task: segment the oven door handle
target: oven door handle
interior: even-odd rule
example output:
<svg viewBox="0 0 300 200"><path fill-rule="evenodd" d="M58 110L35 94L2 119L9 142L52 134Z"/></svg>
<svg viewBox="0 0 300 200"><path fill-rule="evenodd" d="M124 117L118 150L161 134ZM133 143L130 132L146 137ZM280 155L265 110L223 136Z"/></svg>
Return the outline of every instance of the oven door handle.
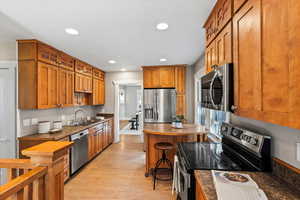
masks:
<svg viewBox="0 0 300 200"><path fill-rule="evenodd" d="M210 98L212 104L214 108L218 108L217 107L213 99L213 84L215 80L218 75L218 73L216 72L211 81L210 86L210 91L209 89L210 95L209 94Z"/></svg>

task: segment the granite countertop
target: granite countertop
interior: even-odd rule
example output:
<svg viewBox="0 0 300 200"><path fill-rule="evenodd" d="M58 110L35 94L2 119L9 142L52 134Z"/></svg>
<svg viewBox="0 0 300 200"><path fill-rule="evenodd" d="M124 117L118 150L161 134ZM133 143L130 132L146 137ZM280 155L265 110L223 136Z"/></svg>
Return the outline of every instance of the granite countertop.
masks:
<svg viewBox="0 0 300 200"><path fill-rule="evenodd" d="M21 137L18 138L18 140L43 140L47 141L52 140L59 140L64 138L68 136L84 130L92 127L100 123L106 122L108 120L112 118L110 117L108 117L103 120L98 120L91 124L84 126L64 126L62 130L58 132L54 133L39 134L39 133L34 134Z"/></svg>
<svg viewBox="0 0 300 200"><path fill-rule="evenodd" d="M176 136L188 135L201 134L207 134L207 131L205 131L204 127L199 125L193 124L183 124L183 128L179 129L180 128L174 128L170 125L172 124L157 124L148 123L144 124L144 133L148 134L157 135Z"/></svg>
<svg viewBox="0 0 300 200"><path fill-rule="evenodd" d="M300 192L291 188L285 183L281 181L270 173L258 172L240 172L242 173L249 174L251 177L265 193L268 198L268 200L300 200ZM195 173L196 181L201 184L201 188L206 197L206 200L216 200L218 199L213 181L213 178L210 170L196 170Z"/></svg>

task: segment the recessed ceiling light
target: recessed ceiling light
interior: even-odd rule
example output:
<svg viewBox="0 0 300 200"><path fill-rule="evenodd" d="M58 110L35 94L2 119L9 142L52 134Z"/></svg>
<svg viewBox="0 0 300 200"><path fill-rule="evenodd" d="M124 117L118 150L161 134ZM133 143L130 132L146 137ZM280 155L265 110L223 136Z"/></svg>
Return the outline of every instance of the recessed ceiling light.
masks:
<svg viewBox="0 0 300 200"><path fill-rule="evenodd" d="M109 60L108 62L111 64L115 64L117 62L114 60Z"/></svg>
<svg viewBox="0 0 300 200"><path fill-rule="evenodd" d="M160 62L166 62L168 60L166 58L162 58L161 57Z"/></svg>
<svg viewBox="0 0 300 200"><path fill-rule="evenodd" d="M168 28L168 24L163 22L158 24L157 24L156 28L159 30L167 30Z"/></svg>
<svg viewBox="0 0 300 200"><path fill-rule="evenodd" d="M126 71L126 69L124 68L122 68L121 71Z"/></svg>
<svg viewBox="0 0 300 200"><path fill-rule="evenodd" d="M66 28L65 31L67 34L74 35L79 35L79 34L78 30L77 30L73 28Z"/></svg>

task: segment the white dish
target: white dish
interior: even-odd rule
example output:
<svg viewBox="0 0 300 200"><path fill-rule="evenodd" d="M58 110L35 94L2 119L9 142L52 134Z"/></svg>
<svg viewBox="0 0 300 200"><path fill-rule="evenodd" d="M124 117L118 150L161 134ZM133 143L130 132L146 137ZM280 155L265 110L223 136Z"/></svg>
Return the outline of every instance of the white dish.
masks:
<svg viewBox="0 0 300 200"><path fill-rule="evenodd" d="M50 132L53 133L61 131L63 129L51 129Z"/></svg>

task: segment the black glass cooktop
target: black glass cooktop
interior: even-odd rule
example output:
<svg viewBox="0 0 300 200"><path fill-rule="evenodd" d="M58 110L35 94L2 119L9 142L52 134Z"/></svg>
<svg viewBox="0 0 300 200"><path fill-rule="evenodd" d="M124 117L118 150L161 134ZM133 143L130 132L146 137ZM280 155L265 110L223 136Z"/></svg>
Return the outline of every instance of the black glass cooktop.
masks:
<svg viewBox="0 0 300 200"><path fill-rule="evenodd" d="M184 163L188 171L189 170L220 170L237 171L241 171L242 169L241 165L238 164L231 158L223 152L222 143L205 143L189 142L184 143L178 143L178 151L179 157L184 159Z"/></svg>

